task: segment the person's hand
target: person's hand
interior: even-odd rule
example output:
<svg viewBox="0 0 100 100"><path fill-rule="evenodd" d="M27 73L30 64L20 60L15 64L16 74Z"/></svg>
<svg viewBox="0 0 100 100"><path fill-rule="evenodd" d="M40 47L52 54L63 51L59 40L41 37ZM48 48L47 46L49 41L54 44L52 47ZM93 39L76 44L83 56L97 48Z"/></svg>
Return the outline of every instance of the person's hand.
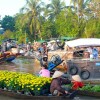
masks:
<svg viewBox="0 0 100 100"><path fill-rule="evenodd" d="M72 79L71 83L77 82L73 80Z"/></svg>
<svg viewBox="0 0 100 100"><path fill-rule="evenodd" d="M66 94L68 94L68 91L65 91Z"/></svg>

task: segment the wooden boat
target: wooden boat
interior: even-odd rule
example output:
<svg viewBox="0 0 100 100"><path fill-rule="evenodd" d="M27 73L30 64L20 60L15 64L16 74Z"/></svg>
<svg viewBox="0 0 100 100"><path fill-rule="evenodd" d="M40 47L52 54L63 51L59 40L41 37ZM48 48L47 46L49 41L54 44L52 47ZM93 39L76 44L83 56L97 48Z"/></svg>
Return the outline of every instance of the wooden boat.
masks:
<svg viewBox="0 0 100 100"><path fill-rule="evenodd" d="M94 80L96 79L92 80L94 79L90 80L84 80L82 81L86 84L90 83L88 84L100 84L100 79Z"/></svg>
<svg viewBox="0 0 100 100"><path fill-rule="evenodd" d="M4 52L6 53L1 53L0 56L0 63L6 62L5 61L7 56L11 54L7 52L8 53Z"/></svg>
<svg viewBox="0 0 100 100"><path fill-rule="evenodd" d="M13 98L20 99L25 100L23 99L28 100L71 100L66 96L35 96L22 94L17 93L5 90L1 89L0 90L0 95L8 96Z"/></svg>
<svg viewBox="0 0 100 100"><path fill-rule="evenodd" d="M14 55L10 55L6 57L5 60L5 61L10 62L16 58L16 56Z"/></svg>
<svg viewBox="0 0 100 100"><path fill-rule="evenodd" d="M100 98L100 92L96 92L88 91L78 90L78 94L80 95L87 96L97 97Z"/></svg>
<svg viewBox="0 0 100 100"><path fill-rule="evenodd" d="M12 54L11 52L7 51L8 52L4 52L0 57L0 63L4 62L8 61L6 62L11 62L13 60L18 56L16 55L20 55L18 54Z"/></svg>
<svg viewBox="0 0 100 100"><path fill-rule="evenodd" d="M33 56L27 56L19 55L18 58L30 59L35 59L35 57Z"/></svg>
<svg viewBox="0 0 100 100"><path fill-rule="evenodd" d="M0 63L1 65L4 61L4 57L0 57Z"/></svg>

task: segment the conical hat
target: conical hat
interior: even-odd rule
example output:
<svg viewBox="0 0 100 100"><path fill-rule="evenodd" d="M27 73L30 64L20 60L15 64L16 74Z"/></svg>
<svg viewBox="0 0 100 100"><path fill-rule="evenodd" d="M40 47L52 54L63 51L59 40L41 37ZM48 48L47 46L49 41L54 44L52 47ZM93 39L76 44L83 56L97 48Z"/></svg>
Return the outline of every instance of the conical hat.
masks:
<svg viewBox="0 0 100 100"><path fill-rule="evenodd" d="M64 73L60 71L55 71L55 72L52 77L52 78L56 78L62 76Z"/></svg>
<svg viewBox="0 0 100 100"><path fill-rule="evenodd" d="M76 81L81 82L82 81L79 75L73 75L72 78L75 82Z"/></svg>

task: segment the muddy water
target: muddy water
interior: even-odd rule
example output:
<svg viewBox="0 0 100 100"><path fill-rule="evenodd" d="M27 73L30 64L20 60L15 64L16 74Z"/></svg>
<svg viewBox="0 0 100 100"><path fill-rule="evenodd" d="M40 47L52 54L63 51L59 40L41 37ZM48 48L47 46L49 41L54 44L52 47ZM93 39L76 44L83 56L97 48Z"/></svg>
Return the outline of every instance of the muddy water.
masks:
<svg viewBox="0 0 100 100"><path fill-rule="evenodd" d="M20 72L26 72L34 74L37 74L38 73L40 69L40 65L39 62L33 59L25 59L19 58L21 59L16 59L12 62L8 63L3 63L5 64L0 65L0 70L6 70ZM73 100L100 100L99 98L90 97L84 96L78 96ZM0 100L19 100L14 98L13 98L1 95L0 96Z"/></svg>
<svg viewBox="0 0 100 100"><path fill-rule="evenodd" d="M19 58L21 59L16 59L12 62L8 63L3 63L5 64L0 65L0 70L6 70L11 71L24 72L32 73L33 75L33 73L36 74L38 73L40 69L40 65L39 62L33 59L27 59Z"/></svg>

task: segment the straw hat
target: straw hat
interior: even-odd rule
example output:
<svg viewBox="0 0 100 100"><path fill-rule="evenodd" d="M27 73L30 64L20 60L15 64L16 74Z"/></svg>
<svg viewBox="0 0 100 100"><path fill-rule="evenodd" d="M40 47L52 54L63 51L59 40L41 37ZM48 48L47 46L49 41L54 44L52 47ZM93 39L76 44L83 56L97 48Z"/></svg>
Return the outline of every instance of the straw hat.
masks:
<svg viewBox="0 0 100 100"><path fill-rule="evenodd" d="M72 78L75 82L76 81L81 82L82 81L79 75L73 75Z"/></svg>
<svg viewBox="0 0 100 100"><path fill-rule="evenodd" d="M55 71L55 72L52 77L52 78L56 78L62 76L64 73L60 71Z"/></svg>

